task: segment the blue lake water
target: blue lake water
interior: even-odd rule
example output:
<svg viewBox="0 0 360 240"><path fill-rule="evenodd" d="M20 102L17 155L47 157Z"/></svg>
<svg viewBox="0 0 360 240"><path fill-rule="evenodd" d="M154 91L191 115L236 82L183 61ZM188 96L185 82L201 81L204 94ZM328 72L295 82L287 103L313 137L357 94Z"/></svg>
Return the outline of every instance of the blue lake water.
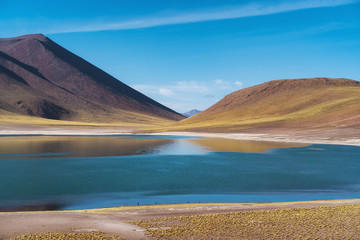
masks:
<svg viewBox="0 0 360 240"><path fill-rule="evenodd" d="M8 207L54 203L58 204L61 209L74 209L95 208L126 205L201 202L264 202L354 198L360 197L360 147L331 145L304 145L240 141L220 139L192 138L168 136L89 136L85 137L75 136L71 137L51 136L12 136L0 137L0 209Z"/></svg>

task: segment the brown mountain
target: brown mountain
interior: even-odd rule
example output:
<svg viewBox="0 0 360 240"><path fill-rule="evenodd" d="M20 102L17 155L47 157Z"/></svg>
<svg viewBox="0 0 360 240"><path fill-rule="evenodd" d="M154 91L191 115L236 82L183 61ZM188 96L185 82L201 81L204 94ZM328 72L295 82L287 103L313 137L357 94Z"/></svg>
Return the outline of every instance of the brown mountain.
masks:
<svg viewBox="0 0 360 240"><path fill-rule="evenodd" d="M360 82L347 79L317 78L310 78L308 79L298 79L276 80L233 92L206 110L190 118L183 120L176 124L172 124L164 130L183 130L233 132L249 129L279 128L288 129L338 128L349 127L360 127Z"/></svg>
<svg viewBox="0 0 360 240"><path fill-rule="evenodd" d="M138 123L164 119L169 120L181 120L183 116L166 107L135 90L83 59L67 50L41 34L36 34L10 38L0 39L0 116L28 115L45 118L63 120L72 120L90 122L130 122Z"/></svg>

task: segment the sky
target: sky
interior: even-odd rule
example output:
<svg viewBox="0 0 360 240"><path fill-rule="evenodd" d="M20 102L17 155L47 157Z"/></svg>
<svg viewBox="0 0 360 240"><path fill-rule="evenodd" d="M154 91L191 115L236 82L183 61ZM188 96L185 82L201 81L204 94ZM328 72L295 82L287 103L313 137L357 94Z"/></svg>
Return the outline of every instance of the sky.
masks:
<svg viewBox="0 0 360 240"><path fill-rule="evenodd" d="M0 0L0 39L35 33L42 33L54 41L115 77L124 83L136 89L157 101L181 113L194 109L205 110L231 92L272 80L297 78L320 77L348 78L360 81L360 0L264 0L260 1L246 0L126 0L65 0L59 1L37 0Z"/></svg>

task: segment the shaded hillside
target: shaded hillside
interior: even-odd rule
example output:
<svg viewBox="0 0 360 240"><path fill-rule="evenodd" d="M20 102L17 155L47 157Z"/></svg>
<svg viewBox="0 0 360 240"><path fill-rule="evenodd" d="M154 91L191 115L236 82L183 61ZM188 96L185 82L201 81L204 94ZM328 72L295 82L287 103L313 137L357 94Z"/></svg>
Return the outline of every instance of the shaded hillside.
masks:
<svg viewBox="0 0 360 240"><path fill-rule="evenodd" d="M305 79L275 80L244 89L239 90L230 94L206 110L188 119L186 119L175 125L170 126L165 130L184 130L207 131L234 131L257 128L290 128L307 129L327 127L331 128L346 127L360 127L360 82L347 79L315 78Z"/></svg>
<svg viewBox="0 0 360 240"><path fill-rule="evenodd" d="M27 115L53 119L104 122L122 121L127 122L137 122L150 121L154 118L158 118L170 120L177 120L184 119L181 115L142 94L119 81L105 72L60 46L41 34L37 34L5 39L0 39L0 110L2 115L6 113Z"/></svg>

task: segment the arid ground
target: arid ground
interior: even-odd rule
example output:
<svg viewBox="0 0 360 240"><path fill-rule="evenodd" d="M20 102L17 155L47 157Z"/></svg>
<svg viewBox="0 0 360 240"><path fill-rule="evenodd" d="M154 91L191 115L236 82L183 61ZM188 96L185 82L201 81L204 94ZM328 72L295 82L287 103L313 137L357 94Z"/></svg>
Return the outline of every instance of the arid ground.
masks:
<svg viewBox="0 0 360 240"><path fill-rule="evenodd" d="M106 234L111 235L116 235L126 239L149 239L148 234L157 230L156 226L160 221L167 222L171 226L163 229L170 229L174 224L174 220L186 218L199 218L200 215L204 215L203 220L208 222L210 218L218 217L227 219L230 213L245 213L236 221L241 221L241 217L245 217L247 222L265 221L266 217L272 215L281 217L285 220L285 215L288 216L287 223L288 229L293 229L296 234L299 229L305 229L314 227L312 222L308 220L308 226L300 219L312 216L311 217L313 221L323 218L332 218L335 225L333 229L327 229L327 234L335 236L342 232L344 236L350 236L347 232L359 232L357 228L353 228L353 225L359 226L358 218L351 219L347 221L337 222L343 215L352 216L346 215L347 211L357 213L354 209L359 211L360 199L354 199L352 200L342 200L299 202L273 203L250 203L228 204L188 204L166 205L140 206L133 206L90 210L74 211L44 212L22 212L0 213L0 239L5 239L32 233L45 233L50 232L65 233L69 232L80 233L85 233L102 231ZM217 233L213 237L219 239L227 235L221 235L221 227L224 227L220 223ZM183 239L174 233L162 237L173 239ZM272 222L274 226L282 222L274 217ZM151 222L156 227L145 227ZM249 219L249 214L259 219ZM298 226L299 221L306 225ZM143 228L130 223L135 222ZM256 237L260 237L262 233L257 233ZM185 238L190 237L187 235L182 235ZM289 218L289 215L297 218ZM150 219L157 219L155 220L146 221ZM319 217L315 214L320 213ZM225 228L223 233L226 234Z"/></svg>

